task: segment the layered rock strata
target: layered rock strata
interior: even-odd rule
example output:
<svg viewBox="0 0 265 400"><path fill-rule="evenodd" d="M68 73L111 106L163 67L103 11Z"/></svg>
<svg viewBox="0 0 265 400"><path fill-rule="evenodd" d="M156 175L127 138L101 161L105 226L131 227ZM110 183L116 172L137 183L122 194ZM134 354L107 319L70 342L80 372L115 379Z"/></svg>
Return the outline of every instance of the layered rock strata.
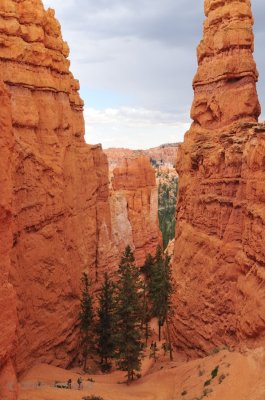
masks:
<svg viewBox="0 0 265 400"><path fill-rule="evenodd" d="M120 251L128 244L131 245L134 250L137 265L141 266L144 262L146 254L155 254L157 245L162 243L158 220L158 189L156 183L155 171L152 167L148 157L142 156L132 159L125 159L121 166L117 167L113 170L112 188L111 195L111 206L113 241Z"/></svg>
<svg viewBox="0 0 265 400"><path fill-rule="evenodd" d="M10 326L10 345L2 346L0 352L11 353L11 359L15 358L17 372L21 373L37 360L65 367L72 362L76 352L78 340L76 329L79 305L80 278L83 271L88 269L94 288L115 254L110 251L106 253L102 250L111 246L111 223L108 182L108 166L106 157L99 146L87 146L84 141L83 103L78 94L79 85L69 71L68 46L62 39L60 26L51 10L45 11L40 0L8 0L0 2L0 72L10 97L11 104L9 114L12 118L12 134L15 142L12 151L12 171L7 172L12 175L13 197L13 241L10 280L16 290L18 322L16 352L11 345L15 317L12 287L8 283L8 248L10 240L10 198L11 184L5 177L5 169L1 169L7 194L1 217L5 222L0 228L6 236L7 249L3 247L6 272L2 281L6 291L4 302L6 309L1 318L6 326L6 337ZM3 164L8 168L10 142L7 145ZM9 318L9 309L13 317Z"/></svg>
<svg viewBox="0 0 265 400"><path fill-rule="evenodd" d="M256 86L258 74L252 54L254 48L253 29L252 31L253 19L249 0L204 0L206 20L204 24L204 35L197 52L198 64L198 69L193 82L194 92L194 99L191 111L191 118L199 125L208 129L216 129L238 120L246 119L248 121L255 121L260 113L260 105L257 97Z"/></svg>
<svg viewBox="0 0 265 400"><path fill-rule="evenodd" d="M0 154L0 185L1 189L0 212L0 249L2 276L0 283L0 304L2 333L0 341L0 397L6 396L6 381L11 382L16 373L21 374L36 362L45 362L64 367L70 366L77 356L79 339L77 327L80 303L80 278L84 270L89 272L93 292L98 289L105 271L115 271L124 245L130 244L137 249L137 259L141 264L144 253L153 249L152 237L148 228L141 245L134 221L142 228L138 219L153 224L155 208L154 177L144 163L133 171L137 174L148 173L144 178L128 174L136 186L127 188L128 198L120 191L115 194L120 200L114 202L109 190L109 178L107 158L100 146L88 146L84 141L83 103L78 94L79 84L69 71L68 46L62 39L60 26L51 9L45 11L40 0L5 0L0 3L0 76L4 82L0 87ZM129 222L132 234L127 237L121 229L128 230L113 217L119 206L134 217ZM141 190L133 194L139 179L142 183Z"/></svg>
<svg viewBox="0 0 265 400"><path fill-rule="evenodd" d="M252 55L253 49L252 15L249 1L227 0L205 0L206 21L204 27L204 37L198 49L198 71L194 80L194 100L191 113L194 121L179 151L177 169L180 177L173 267L177 286L175 297L176 312L173 323L173 332L176 346L190 354L204 354L219 346L265 346L265 298L264 291L265 275L264 271L265 259L264 243L265 233L265 189L264 185L265 169L265 126L256 122L260 111L255 84L258 76Z"/></svg>

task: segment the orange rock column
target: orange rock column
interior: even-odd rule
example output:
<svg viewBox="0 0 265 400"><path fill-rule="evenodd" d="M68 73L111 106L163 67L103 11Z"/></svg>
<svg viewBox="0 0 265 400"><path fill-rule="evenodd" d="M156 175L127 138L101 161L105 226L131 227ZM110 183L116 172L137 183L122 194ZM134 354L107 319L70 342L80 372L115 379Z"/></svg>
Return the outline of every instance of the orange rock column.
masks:
<svg viewBox="0 0 265 400"><path fill-rule="evenodd" d="M260 110L256 89L258 75L253 57L254 40L252 31L253 19L249 0L205 0L205 12L206 16L203 39L198 48L198 70L193 81L194 97L191 114L194 121L178 153L177 170L179 174L179 186L173 267L177 289L174 300L176 311L172 331L176 346L190 355L204 355L218 347L228 346L245 347L265 346L265 314L264 275L265 255L264 243L265 237L265 189L264 184L265 170L264 166L265 154L265 126L257 123Z"/></svg>
<svg viewBox="0 0 265 400"><path fill-rule="evenodd" d="M208 129L218 128L238 120L243 119L255 121L260 114L260 107L256 90L256 82L258 78L258 74L252 53L254 49L253 19L249 0L205 0L205 10L206 20L204 24L204 31L203 38L197 49L198 69L193 82L194 92L194 99L191 112L192 119L201 126Z"/></svg>

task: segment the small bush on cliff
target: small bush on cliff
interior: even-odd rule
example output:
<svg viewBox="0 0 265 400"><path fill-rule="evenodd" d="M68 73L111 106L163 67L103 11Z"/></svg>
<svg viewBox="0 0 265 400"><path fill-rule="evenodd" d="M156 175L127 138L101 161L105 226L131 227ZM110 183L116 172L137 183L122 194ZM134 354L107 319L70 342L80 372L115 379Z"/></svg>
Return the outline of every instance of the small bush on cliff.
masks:
<svg viewBox="0 0 265 400"><path fill-rule="evenodd" d="M91 333L92 326L94 313L93 314L92 298L90 294L90 283L89 279L88 274L84 272L81 278L81 288L82 292L81 303L81 310L79 316L80 323L81 339L81 345L84 361L84 372L87 368L87 358L92 344Z"/></svg>
<svg viewBox="0 0 265 400"><path fill-rule="evenodd" d="M118 367L123 371L127 371L127 383L131 382L135 376L135 372L140 370L141 364L142 346L143 348L141 337L141 294L141 284L139 276L139 269L135 266L133 253L129 245L125 250L120 262L118 274L116 305L116 319L115 324L116 336L116 356Z"/></svg>
<svg viewBox="0 0 265 400"><path fill-rule="evenodd" d="M98 336L98 352L101 358L101 368L103 372L109 372L111 368L111 365L108 360L114 356L115 346L114 336L115 314L114 291L114 284L110 280L109 276L106 272L104 276L104 281L99 295L99 299L98 320L96 329Z"/></svg>

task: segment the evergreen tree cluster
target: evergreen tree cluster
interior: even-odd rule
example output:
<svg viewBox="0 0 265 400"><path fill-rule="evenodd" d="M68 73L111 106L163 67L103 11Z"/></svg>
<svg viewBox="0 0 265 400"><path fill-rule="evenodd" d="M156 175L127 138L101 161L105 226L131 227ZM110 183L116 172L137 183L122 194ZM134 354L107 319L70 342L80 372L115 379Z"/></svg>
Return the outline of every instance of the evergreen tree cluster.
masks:
<svg viewBox="0 0 265 400"><path fill-rule="evenodd" d="M132 249L128 246L123 253L114 282L110 278L106 272L98 299L98 309L95 315L93 311L88 274L84 273L82 277L82 292L80 318L81 343L83 354L85 371L87 364L87 357L93 346L92 339L96 337L96 348L101 360L101 367L103 372L108 372L111 368L111 360L115 359L119 369L127 372L127 381L131 382L140 371L144 345L147 345L149 334L149 323L152 317L158 318L160 336L162 326L167 323L171 307L171 295L173 291L171 280L171 273L168 256L164 257L159 246L155 257L148 255L141 270L135 266L135 261Z"/></svg>

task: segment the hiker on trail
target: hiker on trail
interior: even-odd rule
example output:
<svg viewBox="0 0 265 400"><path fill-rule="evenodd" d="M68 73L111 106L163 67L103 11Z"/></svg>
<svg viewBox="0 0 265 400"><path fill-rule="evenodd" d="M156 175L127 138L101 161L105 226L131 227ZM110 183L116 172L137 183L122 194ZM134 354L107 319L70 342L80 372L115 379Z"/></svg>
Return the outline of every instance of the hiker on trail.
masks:
<svg viewBox="0 0 265 400"><path fill-rule="evenodd" d="M153 349L153 355L155 362L157 361L156 352L158 351L157 344L158 343L154 342Z"/></svg>
<svg viewBox="0 0 265 400"><path fill-rule="evenodd" d="M70 379L68 379L67 384L68 389L71 389L72 387L72 380Z"/></svg>
<svg viewBox="0 0 265 400"><path fill-rule="evenodd" d="M81 377L78 377L77 382L79 391L81 389L82 379Z"/></svg>
<svg viewBox="0 0 265 400"><path fill-rule="evenodd" d="M153 355L154 343L153 340L150 346L150 352L149 357L150 359Z"/></svg>
<svg viewBox="0 0 265 400"><path fill-rule="evenodd" d="M156 342L154 342L152 341L150 348L150 353L149 358L154 358L155 362L156 362L157 359L156 354L156 353L158 350Z"/></svg>

